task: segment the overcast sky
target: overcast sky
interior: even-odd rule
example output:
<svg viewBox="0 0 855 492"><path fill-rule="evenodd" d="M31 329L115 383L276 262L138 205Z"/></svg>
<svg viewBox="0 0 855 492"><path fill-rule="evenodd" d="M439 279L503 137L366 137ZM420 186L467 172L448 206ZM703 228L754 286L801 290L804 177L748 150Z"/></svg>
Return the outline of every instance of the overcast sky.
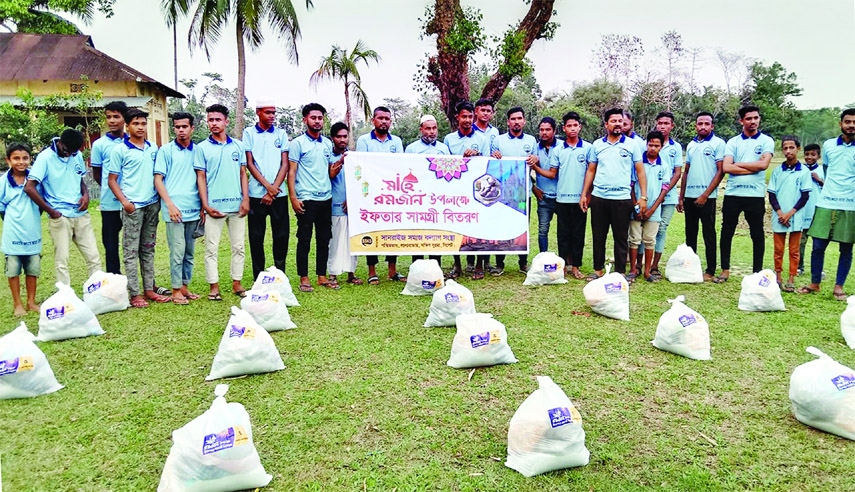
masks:
<svg viewBox="0 0 855 492"><path fill-rule="evenodd" d="M528 54L535 66L535 75L545 93L570 89L573 84L596 78L590 55L603 34L616 33L637 36L643 40L648 57L654 53L662 33L673 29L681 33L685 47L705 48L696 77L700 85L724 85L723 75L715 60L715 47L766 62L777 61L797 75L804 94L794 102L802 109L855 104L855 63L852 59L852 42L855 31L855 0L720 0L704 2L617 0L557 0L555 6L560 26L553 41L537 41ZM334 43L349 49L360 39L382 56L381 64L361 69L364 86L374 106L387 97L400 97L414 102L418 96L412 87L417 65L435 46L434 39L419 40L420 20L428 0L314 0L314 8L307 12L303 0L295 0L302 29L299 66L291 65L276 37L269 33L261 50L247 54L247 95L251 104L258 98L272 98L279 106L298 106L315 100L342 115L344 111L343 90L339 83L325 82L316 91L308 85L309 77ZM117 0L113 17L107 20L100 14L89 27L81 24L81 30L92 35L96 48L171 87L172 83L172 37L162 20L158 0ZM222 73L226 86L236 87L236 55L234 27L228 26L208 62L202 50L187 48L188 19L179 24L179 78L197 78L205 71ZM485 34L498 35L522 17L528 8L522 0L465 0L461 3L482 9Z"/></svg>

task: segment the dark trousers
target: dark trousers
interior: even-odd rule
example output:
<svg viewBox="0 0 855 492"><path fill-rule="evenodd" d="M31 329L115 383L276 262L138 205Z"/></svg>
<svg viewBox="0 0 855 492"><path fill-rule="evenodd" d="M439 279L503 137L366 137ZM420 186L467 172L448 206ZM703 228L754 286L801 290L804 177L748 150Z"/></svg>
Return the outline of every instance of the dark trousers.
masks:
<svg viewBox="0 0 855 492"><path fill-rule="evenodd" d="M763 269L763 260L765 244L764 224L765 206L765 199L761 197L747 197L725 196L723 200L722 213L722 223L720 243L722 270L729 270L731 266L730 262L732 241L738 222L740 214L744 213L745 219L748 224L753 247L753 259L752 268L754 273L758 272Z"/></svg>
<svg viewBox="0 0 855 492"><path fill-rule="evenodd" d="M332 216L331 199L323 201L303 201L304 213L296 215L297 219L297 256L296 263L298 276L303 277L308 276L308 258L311 246L311 239L314 227L316 242L316 275L321 276L326 276L329 251L329 245L332 235Z"/></svg>
<svg viewBox="0 0 855 492"><path fill-rule="evenodd" d="M121 211L101 211L102 223L102 231L101 229L102 242L105 253L105 264L107 273L121 274L121 263L119 253L119 238L123 223L122 220Z"/></svg>
<svg viewBox="0 0 855 492"><path fill-rule="evenodd" d="M565 260L569 259L568 264L570 266L579 268L582 266L585 235L587 218L587 213L582 211L578 203L556 203L557 229L558 255Z"/></svg>
<svg viewBox="0 0 855 492"><path fill-rule="evenodd" d="M367 266L376 266L379 262L379 257L375 255L368 255L366 258ZM386 255L386 263L393 263L393 264L397 263L397 256ZM413 261L420 258L415 256L412 257Z"/></svg>
<svg viewBox="0 0 855 492"><path fill-rule="evenodd" d="M528 254L523 254L518 256L518 263L521 268L528 264ZM495 255L496 263L496 267L503 269L505 264L504 265L505 255Z"/></svg>
<svg viewBox="0 0 855 492"><path fill-rule="evenodd" d="M697 253L697 246L699 223L702 229L702 234L705 248L706 264L706 268L705 272L709 275L714 275L717 267L716 260L716 233L715 226L716 204L716 199L712 198L708 199L702 208L695 205L695 198L685 198L683 202L683 206L685 217L685 226L686 244L690 247Z"/></svg>
<svg viewBox="0 0 855 492"><path fill-rule="evenodd" d="M632 200L612 200L592 196L590 201L593 255L593 266L596 271L603 270L605 265L605 253L606 241L609 229L611 227L614 245L615 272L625 274L628 251L628 242L629 226L633 209Z"/></svg>
<svg viewBox="0 0 855 492"><path fill-rule="evenodd" d="M272 249L274 266L285 273L286 259L289 245L290 227L290 218L288 214L288 197L278 197L269 205L262 204L261 199L250 197L250 211L248 217L248 234L253 274L253 278L257 278L260 272L266 268L266 258L264 243L267 227L267 218L270 218L272 237Z"/></svg>

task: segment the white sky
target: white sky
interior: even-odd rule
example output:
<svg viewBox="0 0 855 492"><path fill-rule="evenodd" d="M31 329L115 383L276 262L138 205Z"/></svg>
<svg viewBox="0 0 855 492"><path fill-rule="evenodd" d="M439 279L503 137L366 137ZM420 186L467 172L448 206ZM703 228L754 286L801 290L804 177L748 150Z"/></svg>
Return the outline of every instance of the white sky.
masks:
<svg viewBox="0 0 855 492"><path fill-rule="evenodd" d="M724 78L713 57L716 46L769 64L775 60L797 75L804 94L794 102L802 109L855 104L855 64L852 60L852 42L855 31L855 0L720 0L701 2L650 0L557 0L555 21L561 24L552 42L537 41L528 54L535 65L535 75L545 93L569 89L573 83L592 80L596 75L590 66L591 53L603 33L638 35L644 42L647 55L652 55L662 33L675 28L682 36L684 46L708 48L696 77L700 85L724 85ZM359 38L382 56L381 65L361 69L364 86L374 106L387 97L400 97L414 102L418 96L412 87L417 65L435 45L434 39L419 40L420 18L430 0L314 0L314 9L306 12L304 0L294 0L302 28L299 66L290 65L278 40L270 33L260 51L247 53L247 96L251 103L257 98L272 98L279 106L298 106L315 100L340 114L344 114L343 90L339 83L325 82L316 91L307 84L322 55L328 54L334 43L350 49ZM79 24L83 31L92 35L96 48L171 87L172 83L172 36L162 20L158 0L117 0L113 18L97 17L90 26ZM226 87L235 88L237 68L234 27L228 26L208 62L202 50L189 51L186 41L189 19L179 24L179 78L197 78L205 71L222 73ZM528 8L522 0L463 0L463 4L481 8L486 35L498 35L522 17Z"/></svg>

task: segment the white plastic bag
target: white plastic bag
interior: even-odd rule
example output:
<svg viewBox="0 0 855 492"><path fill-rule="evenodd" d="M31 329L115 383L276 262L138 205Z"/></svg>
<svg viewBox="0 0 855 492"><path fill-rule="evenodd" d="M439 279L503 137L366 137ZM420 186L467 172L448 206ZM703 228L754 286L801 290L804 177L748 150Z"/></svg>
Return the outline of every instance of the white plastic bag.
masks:
<svg viewBox="0 0 855 492"><path fill-rule="evenodd" d="M441 268L435 259L420 259L413 262L409 269L405 286L400 294L414 296L430 295L444 286L444 276Z"/></svg>
<svg viewBox="0 0 855 492"><path fill-rule="evenodd" d="M126 310L130 305L127 287L128 283L126 276L103 272L99 270L92 274L88 280L83 284L83 301L96 315L110 312Z"/></svg>
<svg viewBox="0 0 855 492"><path fill-rule="evenodd" d="M447 365L454 368L463 368L482 367L503 364L510 364L518 362L507 342L507 332L504 325L493 318L492 313L461 314L456 318L457 331L453 340L450 359L448 360Z"/></svg>
<svg viewBox="0 0 855 492"><path fill-rule="evenodd" d="M855 441L855 371L835 361L815 347L808 347L807 351L819 358L797 366L790 377L789 397L792 403L793 412L797 420L807 425Z"/></svg>
<svg viewBox="0 0 855 492"><path fill-rule="evenodd" d="M701 315L684 304L685 297L680 295L675 299L667 301L672 304L670 309L662 314L657 327L655 337L652 343L654 347L695 360L711 360L709 325Z"/></svg>
<svg viewBox="0 0 855 492"><path fill-rule="evenodd" d="M847 308L841 315L841 330L843 337L850 349L855 349L855 296L849 296L847 299Z"/></svg>
<svg viewBox="0 0 855 492"><path fill-rule="evenodd" d="M232 491L265 487L273 477L266 473L254 444L250 418L242 404L234 402L227 403L224 396L228 390L228 385L220 384L215 387L216 398L207 411L172 433L172 445L163 470L157 492L193 492Z"/></svg>
<svg viewBox="0 0 855 492"><path fill-rule="evenodd" d="M0 338L0 400L9 399L34 397L55 392L64 387L57 380L44 354L34 343L35 337L27 329L22 321L18 328Z"/></svg>
<svg viewBox="0 0 855 492"><path fill-rule="evenodd" d="M295 295L288 279L284 272L278 269L274 266L270 266L265 270L260 272L255 282L252 287L252 290L274 290L278 292L286 306L291 307L300 305Z"/></svg>
<svg viewBox="0 0 855 492"><path fill-rule="evenodd" d="M784 311L785 309L784 303L779 286L778 286L775 273L769 269L765 269L761 271L744 277L741 284L741 291L738 303L738 309L751 312Z"/></svg>
<svg viewBox="0 0 855 492"><path fill-rule="evenodd" d="M669 258L666 265L665 275L668 280L673 283L703 283L703 270L700 258L692 249L684 243L678 246L674 253Z"/></svg>
<svg viewBox="0 0 855 492"><path fill-rule="evenodd" d="M287 308L278 291L248 290L244 298L240 301L240 307L252 316L257 323L267 331L271 332L296 328L296 326L292 321Z"/></svg>
<svg viewBox="0 0 855 492"><path fill-rule="evenodd" d="M528 477L555 470L588 465L590 454L585 445L585 433L583 429L581 415L563 391L548 376L537 376L539 389L533 392L518 408L510 421L508 433L508 454L505 465Z"/></svg>
<svg viewBox="0 0 855 492"><path fill-rule="evenodd" d="M37 340L42 341L54 341L105 334L94 313L82 300L78 298L72 288L60 282L56 283L57 292L42 303L40 310L39 329Z"/></svg>
<svg viewBox="0 0 855 492"><path fill-rule="evenodd" d="M454 326L458 315L463 314L475 314L476 311L473 294L469 289L459 284L453 280L448 280L443 288L434 292L432 301L429 310L429 314L424 324L424 327L431 327Z"/></svg>
<svg viewBox="0 0 855 492"><path fill-rule="evenodd" d="M564 274L565 261L553 252L541 252L535 256L527 273L523 285L534 285L532 286L563 284L567 283Z"/></svg>
<svg viewBox="0 0 855 492"><path fill-rule="evenodd" d="M216 355L213 361L211 370L206 380L277 371L285 368L284 364L272 338L247 312L233 306L232 315L227 324Z"/></svg>
<svg viewBox="0 0 855 492"><path fill-rule="evenodd" d="M588 283L582 290L587 303L595 313L611 318L622 320L629 320L629 286L624 276L618 273L609 273L611 265L607 265L605 275Z"/></svg>

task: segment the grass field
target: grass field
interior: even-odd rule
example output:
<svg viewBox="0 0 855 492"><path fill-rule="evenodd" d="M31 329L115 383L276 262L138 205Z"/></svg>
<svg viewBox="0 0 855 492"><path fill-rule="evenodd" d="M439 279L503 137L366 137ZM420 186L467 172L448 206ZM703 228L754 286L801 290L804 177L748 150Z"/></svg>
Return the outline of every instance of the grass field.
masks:
<svg viewBox="0 0 855 492"><path fill-rule="evenodd" d="M820 295L784 295L788 311L758 315L736 310L741 275L749 269L751 248L746 229L740 229L734 243L734 279L723 285L636 284L631 290L631 322L572 314L587 311L580 282L537 288L522 287L523 274L509 270L503 277L460 281L474 292L478 311L491 313L506 325L519 364L478 369L473 375L446 367L454 329L422 327L431 298L399 296L402 285L391 282L297 295L303 306L290 310L298 329L272 334L287 366L280 372L231 380L227 400L243 403L252 418L254 439L265 468L275 477L266 490L475 490L852 490L855 443L805 427L793 419L787 394L789 375L795 366L812 359L803 349L813 344L846 365L855 367L855 354L843 344L838 321L845 304L833 300L829 281ZM163 305L100 316L105 336L40 344L65 390L35 399L0 401L2 484L8 491L154 491L171 445L170 433L209 408L216 382L204 383L235 297L229 294L224 302L197 301L188 306ZM516 408L536 387L535 375L550 375L581 411L591 457L589 466L528 479L504 466L508 423ZM711 325L713 361L700 362L659 351L650 345L660 315L676 295L685 293L688 305L703 314ZM44 227L46 241L38 301L53 292L53 248ZM0 331L5 333L17 326L6 287L0 293ZM157 280L168 284L167 250L162 225L157 248ZM668 254L683 240L683 217L677 214L669 231ZM77 292L86 277L78 252L72 251L72 279ZM206 293L199 242L193 291ZM832 280L838 252L831 247L825 264ZM292 237L287 274L293 275L295 241ZM33 333L37 331L38 315L24 318ZM766 265L772 266L772 237L768 237ZM221 260L221 277L227 278L228 261ZM359 274L365 279L365 260L360 260ZM247 260L246 286L252 283ZM588 246L585 271L591 269ZM92 218L100 231L98 212Z"/></svg>

